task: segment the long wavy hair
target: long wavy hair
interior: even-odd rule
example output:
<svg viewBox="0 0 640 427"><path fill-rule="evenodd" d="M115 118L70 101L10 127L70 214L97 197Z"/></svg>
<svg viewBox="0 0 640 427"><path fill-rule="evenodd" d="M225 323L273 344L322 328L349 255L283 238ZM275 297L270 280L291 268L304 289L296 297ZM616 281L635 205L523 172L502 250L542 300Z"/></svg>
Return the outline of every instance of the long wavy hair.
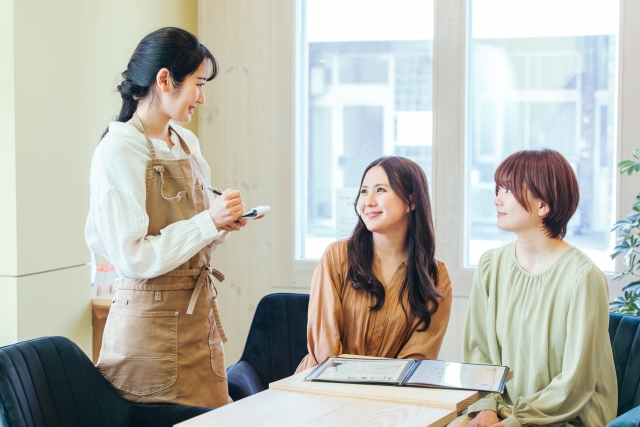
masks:
<svg viewBox="0 0 640 427"><path fill-rule="evenodd" d="M427 179L421 167L413 161L402 157L389 156L379 158L371 163L363 173L361 185L368 171L375 166L381 166L388 176L390 187L408 206L415 206L410 212L406 246L408 250L408 258L405 276L402 281L399 301L407 318L407 322L411 324L411 315L420 319L423 324L417 331L424 331L429 327L431 318L438 308L439 300L443 297L437 289L438 271L435 256L435 237ZM375 312L383 307L385 299L385 288L373 273L372 266L374 258L374 248L372 232L368 230L363 220L359 218L358 222L348 243L348 257L349 267L347 278L353 288L367 292L374 297L375 303L369 308ZM358 199L355 200L354 207L358 215ZM409 312L404 304L407 299L409 303Z"/></svg>

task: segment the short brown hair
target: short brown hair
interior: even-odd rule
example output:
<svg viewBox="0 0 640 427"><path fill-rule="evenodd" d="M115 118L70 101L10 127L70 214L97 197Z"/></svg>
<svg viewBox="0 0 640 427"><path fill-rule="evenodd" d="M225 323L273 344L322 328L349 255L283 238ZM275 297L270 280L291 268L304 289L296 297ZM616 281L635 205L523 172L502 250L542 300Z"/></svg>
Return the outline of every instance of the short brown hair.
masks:
<svg viewBox="0 0 640 427"><path fill-rule="evenodd" d="M529 212L531 211L526 195L528 190L532 196L545 202L549 208L549 212L543 219L543 224L549 236L553 238L562 238L566 235L567 225L577 208L579 201L579 188L577 178L571 166L564 156L555 150L546 149L538 150L524 150L512 154L501 163L494 174L497 195L499 187L510 189L518 202Z"/></svg>

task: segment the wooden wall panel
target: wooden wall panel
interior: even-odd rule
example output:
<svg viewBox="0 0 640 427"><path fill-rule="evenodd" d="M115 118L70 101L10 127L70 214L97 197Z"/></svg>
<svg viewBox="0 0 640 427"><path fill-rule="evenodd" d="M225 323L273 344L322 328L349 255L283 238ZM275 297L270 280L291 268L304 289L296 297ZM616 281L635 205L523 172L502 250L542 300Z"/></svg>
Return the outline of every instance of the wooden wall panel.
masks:
<svg viewBox="0 0 640 427"><path fill-rule="evenodd" d="M256 306L263 296L282 286L287 290L291 285L291 266L293 262L294 132L294 0L219 0L215 1L201 0L199 4L199 34L202 41L213 53L220 65L220 75L205 87L206 102L200 109L199 135L204 155L212 167L212 184L223 189L228 187L241 190L246 207L268 204L273 210L265 219L250 223L240 232L232 233L229 241L214 254L212 265L226 274L226 280L219 285L219 303L223 325L229 339L226 350L228 364L234 363L240 356Z"/></svg>

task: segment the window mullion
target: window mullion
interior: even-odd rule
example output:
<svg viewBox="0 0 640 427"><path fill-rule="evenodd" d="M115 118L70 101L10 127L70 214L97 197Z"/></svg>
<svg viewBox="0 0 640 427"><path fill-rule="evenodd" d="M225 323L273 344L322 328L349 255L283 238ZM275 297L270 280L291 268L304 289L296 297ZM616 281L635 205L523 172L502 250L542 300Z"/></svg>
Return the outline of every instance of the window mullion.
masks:
<svg viewBox="0 0 640 427"><path fill-rule="evenodd" d="M467 84L466 72L468 13L467 0L435 0L434 63L434 125L433 186L434 190L433 209L436 223L437 257L445 262L456 285L454 292L467 296L471 281L471 271L464 271L464 223L465 201L464 193L465 171L465 127L466 118L465 95Z"/></svg>

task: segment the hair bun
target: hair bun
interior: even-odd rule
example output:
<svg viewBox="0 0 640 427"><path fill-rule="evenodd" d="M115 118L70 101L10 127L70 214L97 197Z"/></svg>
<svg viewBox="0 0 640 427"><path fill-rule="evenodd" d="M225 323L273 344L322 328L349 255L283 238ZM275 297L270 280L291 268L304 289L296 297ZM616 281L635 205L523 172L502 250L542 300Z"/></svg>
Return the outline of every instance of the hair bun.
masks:
<svg viewBox="0 0 640 427"><path fill-rule="evenodd" d="M116 88L116 89L121 95L122 99L130 99L135 98L131 92L130 94L131 90L130 84L127 80L123 80Z"/></svg>

